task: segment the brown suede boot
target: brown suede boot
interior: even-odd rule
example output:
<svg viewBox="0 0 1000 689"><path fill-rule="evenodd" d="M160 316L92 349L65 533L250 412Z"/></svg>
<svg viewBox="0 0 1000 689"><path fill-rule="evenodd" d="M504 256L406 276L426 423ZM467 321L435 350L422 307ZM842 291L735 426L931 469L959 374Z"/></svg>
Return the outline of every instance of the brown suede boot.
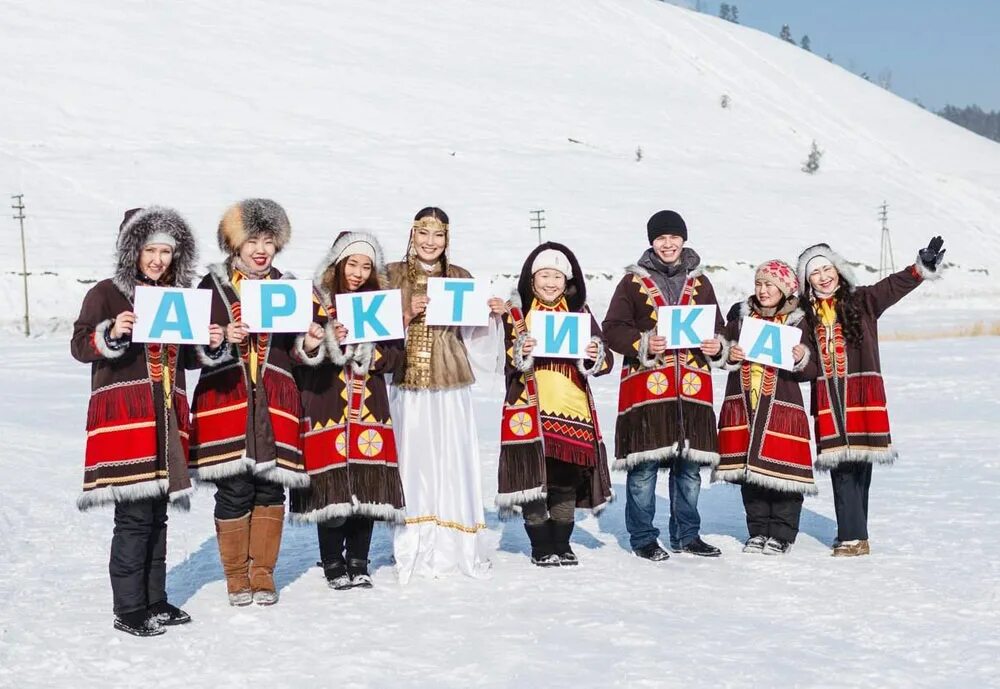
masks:
<svg viewBox="0 0 1000 689"><path fill-rule="evenodd" d="M221 561L227 584L227 589L230 605L237 606L249 605L252 601L252 593L249 576L249 550L251 515L249 514L235 519L216 519L215 522Z"/></svg>
<svg viewBox="0 0 1000 689"><path fill-rule="evenodd" d="M870 546L868 540L857 540L855 541L849 541L839 542L833 549L832 555L835 557L854 557L868 555L870 554Z"/></svg>
<svg viewBox="0 0 1000 689"><path fill-rule="evenodd" d="M253 602L259 605L272 605L278 601L278 597L273 578L273 573L278 556L282 534L285 508L283 504L272 506L254 506L250 520L249 554L251 559L249 571Z"/></svg>

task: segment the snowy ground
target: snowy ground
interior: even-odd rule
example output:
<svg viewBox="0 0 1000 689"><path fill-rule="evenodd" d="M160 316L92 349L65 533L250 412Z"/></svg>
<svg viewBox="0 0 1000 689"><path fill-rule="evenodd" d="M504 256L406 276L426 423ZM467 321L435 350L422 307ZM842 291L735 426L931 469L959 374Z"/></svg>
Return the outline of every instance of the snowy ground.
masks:
<svg viewBox="0 0 1000 689"><path fill-rule="evenodd" d="M883 349L894 434L902 458L896 467L876 470L871 511L872 557L837 561L828 556L835 529L829 479L821 477L821 495L806 502L799 541L790 556L779 560L739 553L746 531L737 488L710 486L702 492L703 536L724 550L721 560L707 561L679 555L657 566L628 553L621 499L598 518L579 514L574 541L582 566L545 572L529 566L522 526L488 517L494 564L494 579L483 582L460 578L395 585L388 532L378 529L373 550L375 590L333 593L317 568L314 528L287 528L277 574L282 600L274 609L228 607L212 524L210 492L197 494L192 512L170 517L168 587L171 599L191 613L195 622L157 639L133 639L112 630L106 565L113 518L109 509L80 515L73 506L81 474L88 369L69 358L65 337L28 341L0 335L0 435L0 554L0 687L69 687L128 686L244 688L252 683L268 687L803 686L844 687L995 686L1000 658L1000 524L999 395L992 369L1000 358L1000 338L885 343ZM476 392L488 502L495 492L498 385L484 380ZM613 376L598 383L599 412L611 436L616 393ZM659 502L657 522L666 530L667 500ZM612 475L620 495L624 475Z"/></svg>

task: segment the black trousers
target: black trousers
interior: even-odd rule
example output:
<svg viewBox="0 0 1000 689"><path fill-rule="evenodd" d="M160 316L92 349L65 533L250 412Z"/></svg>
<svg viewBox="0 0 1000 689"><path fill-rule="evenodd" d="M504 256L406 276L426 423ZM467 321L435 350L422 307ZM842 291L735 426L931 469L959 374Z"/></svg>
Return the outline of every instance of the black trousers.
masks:
<svg viewBox="0 0 1000 689"><path fill-rule="evenodd" d="M163 497L116 504L114 516L114 530L111 545L109 568L113 597L113 609L115 614L123 614L140 610L165 600L167 509L167 498Z"/></svg>
<svg viewBox="0 0 1000 689"><path fill-rule="evenodd" d="M346 551L346 559L368 560L374 522L373 518L353 516L347 518L335 519L317 524L317 531L321 561L325 565L344 560Z"/></svg>
<svg viewBox="0 0 1000 689"><path fill-rule="evenodd" d="M762 536L793 543L798 533L803 500L803 495L799 493L780 491L751 484L743 484L741 490L746 516L748 530L751 537Z"/></svg>
<svg viewBox="0 0 1000 689"><path fill-rule="evenodd" d="M851 462L841 464L830 471L838 530L838 541L868 540L868 515L869 493L872 476L872 465L868 463Z"/></svg>
<svg viewBox="0 0 1000 689"><path fill-rule="evenodd" d="M548 457L546 461L547 484L546 489L547 496L545 500L536 500L522 505L522 514L526 525L537 525L543 523L548 519L564 523L573 523L574 521L578 490L585 481L589 480L590 476L588 469L582 466L561 461Z"/></svg>
<svg viewBox="0 0 1000 689"><path fill-rule="evenodd" d="M282 485L266 480L247 472L216 481L215 506L214 515L216 519L234 519L242 517L251 512L255 506L269 506L285 504L285 491Z"/></svg>

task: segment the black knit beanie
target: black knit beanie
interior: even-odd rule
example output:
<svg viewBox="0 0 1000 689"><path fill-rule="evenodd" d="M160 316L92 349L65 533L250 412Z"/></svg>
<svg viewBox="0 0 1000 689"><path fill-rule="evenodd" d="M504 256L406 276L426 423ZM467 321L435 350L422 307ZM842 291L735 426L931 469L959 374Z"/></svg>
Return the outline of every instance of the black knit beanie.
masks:
<svg viewBox="0 0 1000 689"><path fill-rule="evenodd" d="M653 240L658 237L665 234L680 236L686 242L688 238L688 233L686 225L682 217L677 212L670 210L662 210L652 215L647 224L648 243L652 244Z"/></svg>

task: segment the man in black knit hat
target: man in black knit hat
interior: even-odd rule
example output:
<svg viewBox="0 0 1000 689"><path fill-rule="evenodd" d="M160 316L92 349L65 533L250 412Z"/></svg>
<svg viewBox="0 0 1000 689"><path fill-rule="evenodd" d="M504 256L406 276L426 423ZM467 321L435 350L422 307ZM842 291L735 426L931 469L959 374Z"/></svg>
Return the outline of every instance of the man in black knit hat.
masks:
<svg viewBox="0 0 1000 689"><path fill-rule="evenodd" d="M700 539L700 517L697 506L701 483L700 466L717 466L719 458L710 366L721 367L728 351L721 335L702 341L699 348L668 350L666 338L656 334L658 307L676 305L707 305L715 311L716 333L723 333L724 324L710 280L702 274L699 254L685 246L689 231L682 217L673 210L662 210L653 215L646 224L649 247L618 284L602 326L608 346L625 357L616 430L616 457L614 469L628 471L625 518L632 549L638 556L659 562L670 557L657 541L660 532L653 526L656 503L655 489L658 469L669 469L670 518L669 523L670 546L673 551L708 557L718 556L721 551Z"/></svg>

